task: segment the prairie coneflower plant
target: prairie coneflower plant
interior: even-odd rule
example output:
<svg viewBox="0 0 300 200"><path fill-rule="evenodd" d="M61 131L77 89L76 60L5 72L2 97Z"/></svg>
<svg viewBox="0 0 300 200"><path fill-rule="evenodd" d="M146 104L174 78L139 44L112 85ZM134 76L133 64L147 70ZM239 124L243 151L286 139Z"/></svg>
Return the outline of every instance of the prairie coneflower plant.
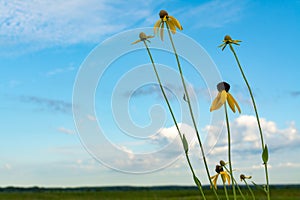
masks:
<svg viewBox="0 0 300 200"><path fill-rule="evenodd" d="M228 136L228 159L229 161L230 175L233 180L232 164L231 157L231 143L230 128L228 116L227 107L226 101L229 105L232 111L235 112L235 106L238 110L240 114L241 111L240 108L238 104L231 94L229 92L230 86L228 83L224 82L220 82L217 86L218 92L219 92L217 96L212 103L210 110L211 111L219 109L222 105L224 105L226 121ZM236 198L235 185L233 181L232 184L233 191L234 197L235 200Z"/></svg>
<svg viewBox="0 0 300 200"><path fill-rule="evenodd" d="M233 47L233 44L238 45L239 45L240 40L232 40L232 38L228 35L226 35L223 41L223 45L222 43L219 47L222 47L222 51L228 44L232 52L236 60L236 61L241 73L247 87L252 101L252 105L253 105L257 121L259 131L260 135L262 151L262 160L264 165L266 182L266 189L265 191L267 195L268 200L270 200L270 196L268 170L268 165L267 167L268 159L268 150L267 146L264 142L264 140L262 130L258 113L255 101L251 88L245 75L242 67L239 60L237 55Z"/></svg>
<svg viewBox="0 0 300 200"><path fill-rule="evenodd" d="M251 194L253 200L255 200L255 196L251 188L248 184L246 180L246 179L250 179L253 177L251 176L246 176L243 174L240 175L240 180L244 182L246 185Z"/></svg>
<svg viewBox="0 0 300 200"><path fill-rule="evenodd" d="M132 43L133 44L140 43L138 42L143 42L145 46L149 56L158 82L162 93L169 110L170 113L179 135L182 142L185 154L188 164L193 176L193 178L197 186L200 191L203 198L204 199L206 199L205 195L203 191L201 182L200 181L197 177L191 164L188 153L189 150L188 143L184 134L182 134L178 126L178 124L171 106L168 99L161 81L151 53L149 48L146 42L151 42L147 39L155 37L153 36L148 36L144 33L142 31L139 35L140 39Z"/></svg>
<svg viewBox="0 0 300 200"><path fill-rule="evenodd" d="M220 174L221 176L221 177L223 184L224 190L227 200L229 199L225 182L227 181L229 186L230 184L230 178L229 174L225 171L224 170L222 166L220 165L216 165L215 172L218 173L213 176L209 178L212 180L213 184L214 185L210 187L214 187L217 191L217 181Z"/></svg>
<svg viewBox="0 0 300 200"><path fill-rule="evenodd" d="M173 41L171 31L174 35L176 32L176 28L180 30L184 30L183 29L179 21L174 17L169 15L167 11L163 10L161 10L159 14L160 19L155 23L154 28L154 34L158 35L157 34L159 29L160 29L160 36L163 41L163 36L164 26L167 26L166 27L171 44L176 58L178 69L180 74L181 80L184 90L184 95L185 99L188 104L189 110L192 120L193 124L201 151L202 156L204 163L207 175L210 182L210 185L212 185L212 182L210 178L210 175L205 155L203 147L198 130L196 122L194 116L189 96L185 82L181 66L177 52ZM214 187L212 187L217 199L219 199L218 195Z"/></svg>

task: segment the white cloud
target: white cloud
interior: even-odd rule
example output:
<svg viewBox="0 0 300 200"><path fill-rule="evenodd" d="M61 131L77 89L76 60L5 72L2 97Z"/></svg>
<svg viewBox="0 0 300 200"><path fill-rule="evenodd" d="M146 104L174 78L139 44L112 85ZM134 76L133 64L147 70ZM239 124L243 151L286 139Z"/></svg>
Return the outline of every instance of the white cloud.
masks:
<svg viewBox="0 0 300 200"><path fill-rule="evenodd" d="M257 126L257 122L255 116L249 115L241 115L230 123L231 136L232 140L232 150L237 152L250 153L260 152L261 146L259 131ZM270 121L264 118L260 118L261 126L262 126L265 143L268 145L269 151L276 151L281 149L290 148L298 148L300 141L300 132L295 126L295 122L290 122L286 128L280 129L274 121ZM222 126L212 126L208 125L204 130L209 134L215 134L222 131L222 135L217 141L217 146L213 149L212 154L217 154L222 152L227 146L227 131L226 126L223 131L218 127Z"/></svg>
<svg viewBox="0 0 300 200"><path fill-rule="evenodd" d="M56 129L59 130L57 131L67 134L73 134L76 132L73 130L71 130L64 127L60 127Z"/></svg>

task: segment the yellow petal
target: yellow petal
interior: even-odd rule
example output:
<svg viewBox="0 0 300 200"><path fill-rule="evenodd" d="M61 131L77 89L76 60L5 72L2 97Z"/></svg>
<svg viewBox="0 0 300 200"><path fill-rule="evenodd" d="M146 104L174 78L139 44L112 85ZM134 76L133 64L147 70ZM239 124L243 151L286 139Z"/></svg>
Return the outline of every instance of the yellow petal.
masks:
<svg viewBox="0 0 300 200"><path fill-rule="evenodd" d="M217 107L221 94L222 93L218 93L217 97L214 99L210 108L210 112L217 109Z"/></svg>
<svg viewBox="0 0 300 200"><path fill-rule="evenodd" d="M213 184L216 190L217 188L217 181L219 174L216 174L215 178L213 180Z"/></svg>
<svg viewBox="0 0 300 200"><path fill-rule="evenodd" d="M164 29L164 23L163 21L160 31L160 36L162 41L163 41Z"/></svg>
<svg viewBox="0 0 300 200"><path fill-rule="evenodd" d="M165 15L163 19L164 22L168 21L167 20L167 15Z"/></svg>
<svg viewBox="0 0 300 200"><path fill-rule="evenodd" d="M135 40L137 41L131 43L131 44L135 44L142 41L141 40L140 38L139 40Z"/></svg>
<svg viewBox="0 0 300 200"><path fill-rule="evenodd" d="M173 34L177 33L176 32L176 28L174 24L173 25L172 21L168 21L167 24L168 24L170 29Z"/></svg>
<svg viewBox="0 0 300 200"><path fill-rule="evenodd" d="M154 38L154 36L150 35L151 36L147 36L147 39L152 38Z"/></svg>
<svg viewBox="0 0 300 200"><path fill-rule="evenodd" d="M173 23L179 30L183 30L183 29L180 23L175 17L171 16L169 16L169 17Z"/></svg>
<svg viewBox="0 0 300 200"><path fill-rule="evenodd" d="M227 101L229 106L234 113L235 113L235 104L232 96L229 92L228 94Z"/></svg>
<svg viewBox="0 0 300 200"><path fill-rule="evenodd" d="M229 92L228 95L228 100L230 97L231 100L237 108L239 112L240 114L241 112L241 111L240 107L237 102L234 98Z"/></svg>
<svg viewBox="0 0 300 200"><path fill-rule="evenodd" d="M230 186L230 177L228 173L226 173L227 181Z"/></svg>
<svg viewBox="0 0 300 200"><path fill-rule="evenodd" d="M224 89L221 93L220 91L217 96L213 102L211 106L210 111L216 110L220 108L225 102L227 98L227 93Z"/></svg>
<svg viewBox="0 0 300 200"><path fill-rule="evenodd" d="M157 35L158 33L158 31L162 21L161 20L160 18L159 20L157 20L154 26L154 34Z"/></svg>
<svg viewBox="0 0 300 200"><path fill-rule="evenodd" d="M226 172L222 171L224 172L220 172L223 183L227 182L226 181Z"/></svg>

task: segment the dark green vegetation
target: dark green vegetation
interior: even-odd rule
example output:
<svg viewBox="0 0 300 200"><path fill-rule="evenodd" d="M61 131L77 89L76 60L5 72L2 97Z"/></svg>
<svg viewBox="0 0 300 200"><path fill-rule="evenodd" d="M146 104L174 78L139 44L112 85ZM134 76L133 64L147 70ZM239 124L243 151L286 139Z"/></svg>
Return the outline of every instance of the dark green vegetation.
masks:
<svg viewBox="0 0 300 200"><path fill-rule="evenodd" d="M199 191L194 187L171 187L122 187L80 188L68 188L64 189L58 188L49 189L33 187L35 188L0 188L0 199L7 200L41 200L45 199L50 200L98 200L128 200L161 199L165 200L176 199L184 200L201 199ZM276 200L296 200L300 199L300 186L271 186L271 199ZM262 191L253 188L255 193L256 199L266 199L266 197ZM213 193L207 188L204 189L207 199L215 199ZM244 187L242 189L247 199L252 199L250 194ZM221 188L221 186L218 190L218 194L224 199L226 199ZM228 194L232 194L231 189ZM238 199L242 199L239 195Z"/></svg>

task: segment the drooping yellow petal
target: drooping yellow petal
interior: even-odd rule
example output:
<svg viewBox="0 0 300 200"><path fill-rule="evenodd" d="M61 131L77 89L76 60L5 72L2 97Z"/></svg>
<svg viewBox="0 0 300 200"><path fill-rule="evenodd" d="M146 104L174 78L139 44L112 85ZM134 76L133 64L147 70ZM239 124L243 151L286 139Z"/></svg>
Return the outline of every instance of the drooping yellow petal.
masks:
<svg viewBox="0 0 300 200"><path fill-rule="evenodd" d="M142 41L141 40L140 38L139 40L135 40L137 41L131 43L131 44L135 44Z"/></svg>
<svg viewBox="0 0 300 200"><path fill-rule="evenodd" d="M162 41L163 41L164 29L164 22L162 22L162 25L160 31L160 36Z"/></svg>
<svg viewBox="0 0 300 200"><path fill-rule="evenodd" d="M180 23L175 17L171 16L169 16L169 17L173 23L179 30L183 30L183 29Z"/></svg>
<svg viewBox="0 0 300 200"><path fill-rule="evenodd" d="M221 94L222 93L218 93L217 97L214 99L210 108L210 112L212 112L212 111L217 109L217 107Z"/></svg>
<svg viewBox="0 0 300 200"><path fill-rule="evenodd" d="M213 185L215 188L216 190L217 188L217 181L219 174L217 174L211 177ZM211 185L210 187L212 187Z"/></svg>
<svg viewBox="0 0 300 200"><path fill-rule="evenodd" d="M162 22L162 20L160 19L158 20L157 20L154 26L154 34L157 35L158 33L159 28Z"/></svg>
<svg viewBox="0 0 300 200"><path fill-rule="evenodd" d="M167 25L168 24L170 29L173 34L177 33L176 32L176 28L173 22L171 21L167 21Z"/></svg>
<svg viewBox="0 0 300 200"><path fill-rule="evenodd" d="M220 172L222 179L223 183L226 183L226 180L230 186L230 177L228 173L224 171L222 172Z"/></svg>
<svg viewBox="0 0 300 200"><path fill-rule="evenodd" d="M224 89L221 93L220 91L217 96L214 100L211 106L210 111L211 113L211 111L219 109L225 102L227 98L227 93Z"/></svg>
<svg viewBox="0 0 300 200"><path fill-rule="evenodd" d="M232 96L229 92L228 94L227 101L229 105L229 106L234 113L235 113L235 104Z"/></svg>
<svg viewBox="0 0 300 200"><path fill-rule="evenodd" d="M241 111L240 107L237 102L234 98L229 92L228 95L228 102L230 98L230 101L234 102L233 103L237 108L240 114L241 112Z"/></svg>
<svg viewBox="0 0 300 200"><path fill-rule="evenodd" d="M226 181L226 172L222 171L224 172L220 172L223 183L227 182Z"/></svg>

